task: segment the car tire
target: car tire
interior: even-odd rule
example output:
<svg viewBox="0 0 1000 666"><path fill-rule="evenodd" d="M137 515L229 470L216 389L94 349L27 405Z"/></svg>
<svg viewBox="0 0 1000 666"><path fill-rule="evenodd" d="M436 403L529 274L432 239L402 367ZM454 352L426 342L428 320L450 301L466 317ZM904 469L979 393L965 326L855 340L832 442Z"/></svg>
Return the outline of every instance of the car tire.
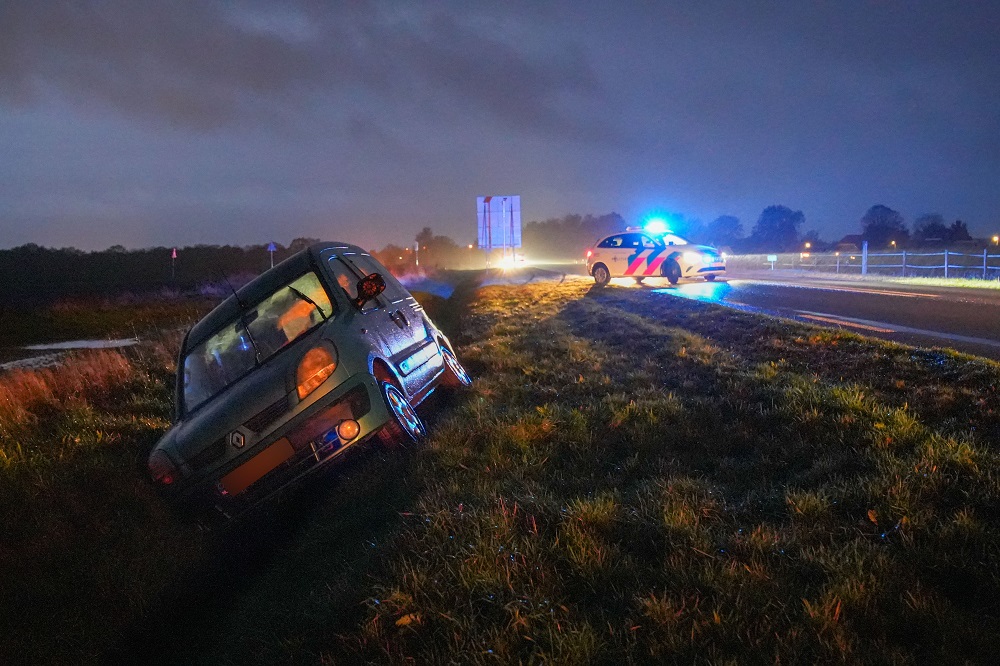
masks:
<svg viewBox="0 0 1000 666"><path fill-rule="evenodd" d="M391 382L383 381L381 385L381 390L389 415L389 420L379 432L379 439L384 445L391 446L410 445L418 443L426 437L426 429L423 422L402 391Z"/></svg>
<svg viewBox="0 0 1000 666"><path fill-rule="evenodd" d="M637 276L633 278L635 279L636 284L642 284L643 280L644 280L644 276Z"/></svg>
<svg viewBox="0 0 1000 666"><path fill-rule="evenodd" d="M663 263L662 273L663 277L666 277L670 284L675 285L677 284L681 276L681 270L679 264L674 260L669 260Z"/></svg>
<svg viewBox="0 0 1000 666"><path fill-rule="evenodd" d="M713 274L710 274L705 276L705 280L710 282L715 280L717 276Z"/></svg>
<svg viewBox="0 0 1000 666"><path fill-rule="evenodd" d="M608 284L610 280L610 274L608 268L603 264L597 264L593 269L592 274L595 280L596 285L602 287Z"/></svg>
<svg viewBox="0 0 1000 666"><path fill-rule="evenodd" d="M442 345L441 352L443 358L445 370L441 384L446 387L453 388L471 385L472 380L451 349Z"/></svg>

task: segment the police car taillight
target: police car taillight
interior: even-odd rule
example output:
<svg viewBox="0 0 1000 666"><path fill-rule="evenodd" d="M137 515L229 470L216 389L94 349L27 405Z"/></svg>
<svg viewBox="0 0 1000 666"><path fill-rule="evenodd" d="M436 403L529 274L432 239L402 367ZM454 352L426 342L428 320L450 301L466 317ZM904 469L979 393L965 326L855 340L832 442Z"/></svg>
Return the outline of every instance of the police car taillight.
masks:
<svg viewBox="0 0 1000 666"><path fill-rule="evenodd" d="M586 253L586 257L589 258L592 256L593 252L592 250L588 249Z"/></svg>

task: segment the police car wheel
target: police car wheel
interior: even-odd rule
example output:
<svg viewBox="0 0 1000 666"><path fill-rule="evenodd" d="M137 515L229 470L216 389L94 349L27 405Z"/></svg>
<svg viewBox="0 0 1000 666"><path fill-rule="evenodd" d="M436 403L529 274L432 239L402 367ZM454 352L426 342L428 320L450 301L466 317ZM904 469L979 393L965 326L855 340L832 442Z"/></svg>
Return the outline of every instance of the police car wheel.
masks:
<svg viewBox="0 0 1000 666"><path fill-rule="evenodd" d="M706 281L713 281L716 279L716 275L712 274L710 274L705 276Z"/></svg>
<svg viewBox="0 0 1000 666"><path fill-rule="evenodd" d="M602 286L606 285L610 280L610 274L606 266L599 264L593 268L593 276L597 285Z"/></svg>
<svg viewBox="0 0 1000 666"><path fill-rule="evenodd" d="M676 261L672 260L664 263L662 275L667 278L671 285L676 285L681 277L681 270Z"/></svg>

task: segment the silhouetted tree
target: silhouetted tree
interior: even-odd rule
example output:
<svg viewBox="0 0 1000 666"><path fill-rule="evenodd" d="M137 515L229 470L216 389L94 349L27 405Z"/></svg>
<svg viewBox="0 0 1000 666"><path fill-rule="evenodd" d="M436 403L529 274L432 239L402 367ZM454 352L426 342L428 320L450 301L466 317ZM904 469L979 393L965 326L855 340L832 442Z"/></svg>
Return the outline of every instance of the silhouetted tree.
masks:
<svg viewBox="0 0 1000 666"><path fill-rule="evenodd" d="M951 226L949 230L950 234L949 241L954 242L968 241L972 239L968 231L966 224L960 220L956 220Z"/></svg>
<svg viewBox="0 0 1000 666"><path fill-rule="evenodd" d="M302 237L292 240L288 247L288 255L293 254L301 250L306 248L315 243L320 242L321 239L306 237Z"/></svg>
<svg viewBox="0 0 1000 666"><path fill-rule="evenodd" d="M945 223L943 216L937 213L928 213L918 217L913 226L913 240L917 245L935 241L942 242L947 242L950 238L951 233L948 227Z"/></svg>
<svg viewBox="0 0 1000 666"><path fill-rule="evenodd" d="M909 234L902 215L898 212L886 206L879 204L871 207L861 219L862 233L862 239L868 241L873 248L883 248L889 246L891 241L895 241L899 247L905 245L909 239Z"/></svg>
<svg viewBox="0 0 1000 666"><path fill-rule="evenodd" d="M728 246L732 246L742 239L744 235L744 231L741 222L737 217L729 215L723 215L712 221L705 229L705 240L718 247Z"/></svg>
<svg viewBox="0 0 1000 666"><path fill-rule="evenodd" d="M803 211L793 211L784 205L772 205L763 210L753 229L749 240L752 248L761 251L793 251L799 248L798 229L806 220Z"/></svg>
<svg viewBox="0 0 1000 666"><path fill-rule="evenodd" d="M804 247L807 242L810 246L810 250L814 252L819 252L828 250L832 245L831 243L825 242L821 239L817 230L810 230L801 236L800 242L800 246Z"/></svg>

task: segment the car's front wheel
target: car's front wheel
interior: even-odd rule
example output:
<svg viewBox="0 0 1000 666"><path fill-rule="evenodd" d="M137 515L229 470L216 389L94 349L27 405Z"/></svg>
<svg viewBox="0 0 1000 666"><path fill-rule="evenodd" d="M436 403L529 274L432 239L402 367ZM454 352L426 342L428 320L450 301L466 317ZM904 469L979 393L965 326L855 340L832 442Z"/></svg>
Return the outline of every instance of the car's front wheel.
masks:
<svg viewBox="0 0 1000 666"><path fill-rule="evenodd" d="M713 274L709 274L705 276L705 280L710 282L715 280L717 275Z"/></svg>
<svg viewBox="0 0 1000 666"><path fill-rule="evenodd" d="M382 392L391 420L380 430L379 437L384 444L415 444L426 437L426 429L421 419L401 390L393 384L384 380L381 385Z"/></svg>
<svg viewBox="0 0 1000 666"><path fill-rule="evenodd" d="M452 387L467 386L471 385L472 380L453 352L448 347L442 346L441 353L444 361L445 373L442 382L443 386Z"/></svg>
<svg viewBox="0 0 1000 666"><path fill-rule="evenodd" d="M610 280L610 274L607 268L604 264L599 264L594 267L592 273L597 286L604 286L608 284Z"/></svg>
<svg viewBox="0 0 1000 666"><path fill-rule="evenodd" d="M675 285L678 283L681 276L681 270L679 264L674 260L669 260L663 263L662 273L663 277L666 277L670 284Z"/></svg>

